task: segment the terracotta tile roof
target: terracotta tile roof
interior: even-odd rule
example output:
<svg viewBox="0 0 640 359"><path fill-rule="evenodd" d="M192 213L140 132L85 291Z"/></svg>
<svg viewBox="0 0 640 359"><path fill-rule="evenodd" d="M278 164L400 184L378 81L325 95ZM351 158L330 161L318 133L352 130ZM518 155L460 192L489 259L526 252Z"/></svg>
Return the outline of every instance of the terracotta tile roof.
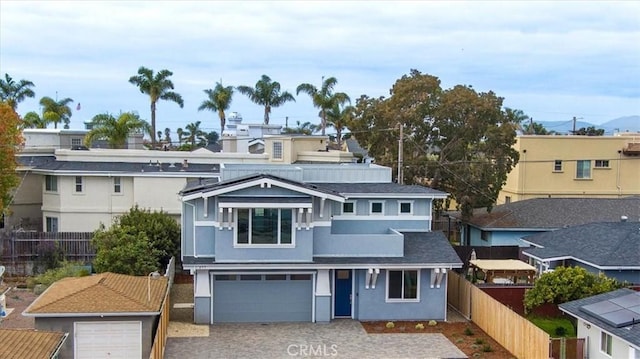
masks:
<svg viewBox="0 0 640 359"><path fill-rule="evenodd" d="M0 358L7 359L30 359L28 358L46 359L50 358L55 354L66 338L65 333L49 331L41 331L30 329L0 329Z"/></svg>
<svg viewBox="0 0 640 359"><path fill-rule="evenodd" d="M27 315L32 314L65 313L73 314L84 313L121 313L144 312L159 312L167 287L167 278L150 279L145 276L133 276L111 273L107 272L91 276L66 278L54 283L23 312ZM148 288L150 288L150 300L148 300Z"/></svg>

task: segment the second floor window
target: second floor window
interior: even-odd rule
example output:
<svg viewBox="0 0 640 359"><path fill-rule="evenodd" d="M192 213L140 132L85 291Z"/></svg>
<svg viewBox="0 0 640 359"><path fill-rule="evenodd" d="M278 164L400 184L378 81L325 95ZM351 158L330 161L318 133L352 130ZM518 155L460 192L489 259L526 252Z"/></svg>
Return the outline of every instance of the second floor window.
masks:
<svg viewBox="0 0 640 359"><path fill-rule="evenodd" d="M56 176L46 175L45 178L45 190L51 192L57 192L57 178Z"/></svg>
<svg viewBox="0 0 640 359"><path fill-rule="evenodd" d="M576 178L579 179L590 179L591 177L591 161L589 160L579 160L577 161L577 165Z"/></svg>
<svg viewBox="0 0 640 359"><path fill-rule="evenodd" d="M293 236L293 221L291 209L256 208L252 209L237 209L236 243L241 245L245 244L266 245L292 244Z"/></svg>
<svg viewBox="0 0 640 359"><path fill-rule="evenodd" d="M273 142L273 158L276 159L283 159L283 143L281 142Z"/></svg>
<svg viewBox="0 0 640 359"><path fill-rule="evenodd" d="M71 145L74 146L81 146L82 144L82 139L80 138L72 138L71 141Z"/></svg>
<svg viewBox="0 0 640 359"><path fill-rule="evenodd" d="M595 160L595 168L609 168L609 160Z"/></svg>
<svg viewBox="0 0 640 359"><path fill-rule="evenodd" d="M375 201L371 201L373 202L370 202L370 214L375 215L380 215L384 214L384 202Z"/></svg>
<svg viewBox="0 0 640 359"><path fill-rule="evenodd" d="M353 202L346 202L342 204L342 214L355 214L355 203Z"/></svg>
<svg viewBox="0 0 640 359"><path fill-rule="evenodd" d="M121 177L114 177L113 180L113 189L114 193L120 193L122 192L121 183Z"/></svg>
<svg viewBox="0 0 640 359"><path fill-rule="evenodd" d="M75 179L75 192L79 192L77 193L83 192L83 177L79 176L76 176Z"/></svg>
<svg viewBox="0 0 640 359"><path fill-rule="evenodd" d="M408 201L401 201L403 202L399 202L399 214L403 215L407 215L412 214L412 202Z"/></svg>
<svg viewBox="0 0 640 359"><path fill-rule="evenodd" d="M554 163L554 172L561 172L562 170L562 161L560 160L555 160Z"/></svg>

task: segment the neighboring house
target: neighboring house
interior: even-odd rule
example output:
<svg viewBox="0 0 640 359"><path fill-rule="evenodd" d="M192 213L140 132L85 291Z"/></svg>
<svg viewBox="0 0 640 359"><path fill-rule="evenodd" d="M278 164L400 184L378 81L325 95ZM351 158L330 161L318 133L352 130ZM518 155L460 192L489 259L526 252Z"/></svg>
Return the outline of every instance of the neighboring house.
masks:
<svg viewBox="0 0 640 359"><path fill-rule="evenodd" d="M34 317L36 330L54 330L69 333L69 338L60 350L60 359L71 358L79 359L112 357L125 358L148 358L158 323L161 309L166 294L168 281L166 277L154 278L144 276L140 277L109 273L101 273L94 276L66 278L54 283L43 293L22 313L26 316Z"/></svg>
<svg viewBox="0 0 640 359"><path fill-rule="evenodd" d="M480 246L515 246L528 247L527 243L519 240L524 237L543 232L547 232L567 227L589 223L618 221L624 216L631 218L640 218L640 196L617 198L541 198L531 199L495 206L489 214L485 209L476 209L471 218L465 221L458 215L453 215L461 224L461 236L463 245Z"/></svg>
<svg viewBox="0 0 640 359"><path fill-rule="evenodd" d="M595 274L603 274L609 277L635 284L640 284L640 221L624 222L613 222L591 223L526 237L522 239L533 247L523 250L523 255L530 258L530 264L535 265L540 272L560 266L580 266Z"/></svg>
<svg viewBox="0 0 640 359"><path fill-rule="evenodd" d="M621 133L615 136L546 136L536 135L518 136L514 147L520 154L519 162L509 174L497 200L499 204L514 202L532 198L550 197L612 198L624 196L640 195L640 137Z"/></svg>
<svg viewBox="0 0 640 359"><path fill-rule="evenodd" d="M446 319L446 276L448 271L463 265L442 232L430 232L433 200L446 198L446 193L420 186L399 185L392 182L390 168L368 164L342 164L338 165L273 165L269 166L225 165L221 170L222 181L218 183L188 186L181 192L183 203L181 252L183 268L195 275L194 312L196 323L302 321L327 322L334 318L345 317L361 320Z"/></svg>
<svg viewBox="0 0 640 359"><path fill-rule="evenodd" d="M559 305L560 310L577 319L577 338L586 338L587 351L586 357L592 359L607 359L611 358L622 359L635 359L640 358L640 292L636 292L630 289L621 289L614 291L565 303Z"/></svg>
<svg viewBox="0 0 640 359"><path fill-rule="evenodd" d="M371 157L366 149L362 148L356 139L352 137L353 138L348 138L344 140L347 152L353 153L358 159L358 162L365 163L374 163L376 158Z"/></svg>
<svg viewBox="0 0 640 359"><path fill-rule="evenodd" d="M60 332L35 330L31 329L0 329L0 358L7 359L26 359L30 358L45 359L57 359L60 350L67 338L68 334Z"/></svg>

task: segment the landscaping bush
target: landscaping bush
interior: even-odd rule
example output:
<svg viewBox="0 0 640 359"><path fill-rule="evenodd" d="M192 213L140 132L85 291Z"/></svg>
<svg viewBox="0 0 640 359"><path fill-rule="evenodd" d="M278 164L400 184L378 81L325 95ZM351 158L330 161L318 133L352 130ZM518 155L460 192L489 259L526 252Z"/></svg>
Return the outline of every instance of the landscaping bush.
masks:
<svg viewBox="0 0 640 359"><path fill-rule="evenodd" d="M474 335L474 332L468 327L464 330L464 334L468 336L470 336Z"/></svg>
<svg viewBox="0 0 640 359"><path fill-rule="evenodd" d="M483 352L493 352L493 348L488 344L485 344L482 349Z"/></svg>
<svg viewBox="0 0 640 359"><path fill-rule="evenodd" d="M33 288L35 285L40 284L46 287L59 280L68 277L80 277L89 275L91 273L81 263L69 262L63 261L60 267L58 268L48 270L42 274L28 280L28 287Z"/></svg>
<svg viewBox="0 0 640 359"><path fill-rule="evenodd" d="M526 318L547 333L552 337L576 337L576 332L575 328L573 324L569 319L560 317L558 318L546 317L530 316Z"/></svg>
<svg viewBox="0 0 640 359"><path fill-rule="evenodd" d="M417 324L416 324L415 328L418 330L424 330L425 327L423 323L419 323Z"/></svg>
<svg viewBox="0 0 640 359"><path fill-rule="evenodd" d="M395 327L395 323L391 321L386 323L386 328L391 329L393 329Z"/></svg>
<svg viewBox="0 0 640 359"><path fill-rule="evenodd" d="M562 337L566 335L567 331L565 327L559 326L555 328L555 335L558 337Z"/></svg>

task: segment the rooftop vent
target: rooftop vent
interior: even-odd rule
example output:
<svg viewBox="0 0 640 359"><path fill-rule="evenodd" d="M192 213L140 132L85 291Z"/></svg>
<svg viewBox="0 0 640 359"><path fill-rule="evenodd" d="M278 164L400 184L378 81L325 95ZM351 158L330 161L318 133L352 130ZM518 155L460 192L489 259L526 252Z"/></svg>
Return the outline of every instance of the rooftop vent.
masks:
<svg viewBox="0 0 640 359"><path fill-rule="evenodd" d="M628 218L628 217L624 215L622 216L621 217L621 222L627 222Z"/></svg>

